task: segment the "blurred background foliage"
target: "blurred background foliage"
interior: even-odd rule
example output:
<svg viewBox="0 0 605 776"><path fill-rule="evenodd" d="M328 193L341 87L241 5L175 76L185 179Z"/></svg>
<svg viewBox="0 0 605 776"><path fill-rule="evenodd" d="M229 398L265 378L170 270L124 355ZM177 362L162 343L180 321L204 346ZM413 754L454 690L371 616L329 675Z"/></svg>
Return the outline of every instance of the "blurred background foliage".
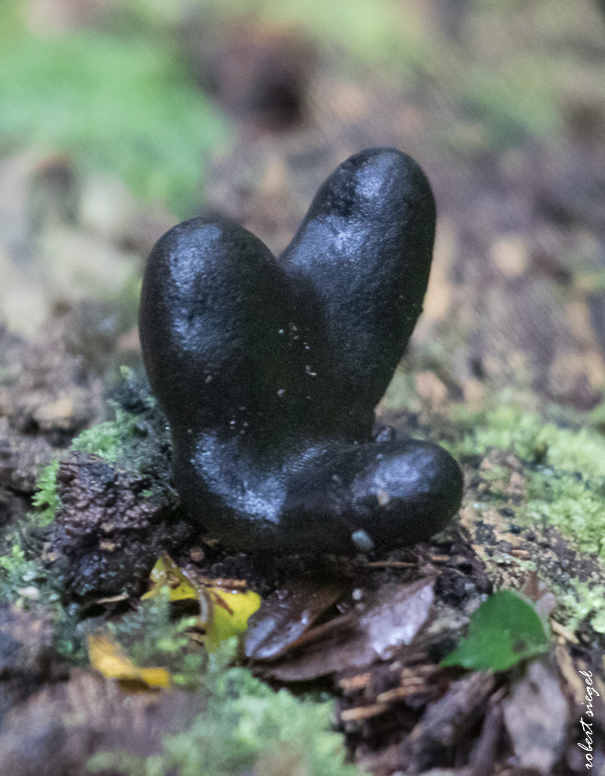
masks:
<svg viewBox="0 0 605 776"><path fill-rule="evenodd" d="M348 0L347 4L310 0L5 0L0 5L0 314L13 330L30 336L49 318L88 298L121 300L130 309L121 319L133 324L142 262L156 239L176 221L195 216L208 205L239 221L279 251L287 243L319 182L339 161L365 145L394 144L406 149L424 165L439 194L439 174L451 164L463 175L504 165L492 182L498 189L512 168L525 166L510 153L538 149L555 161L563 144L598 143L605 130L605 13L599 0L533 0ZM123 322L110 336L118 336L128 324Z"/></svg>
<svg viewBox="0 0 605 776"><path fill-rule="evenodd" d="M0 62L0 147L6 152L28 144L41 153L72 153L80 164L119 175L139 195L147 199L165 201L176 214L186 214L199 196L199 183L205 155L224 135L226 123L195 85L169 40L165 44L143 31L132 38L100 29L73 30L68 34L45 36L27 29L23 4L6 3L0 18L0 28L4 29Z"/></svg>
<svg viewBox="0 0 605 776"><path fill-rule="evenodd" d="M312 0L88 0L80 2L3 0L0 12L0 152L5 155L17 148L34 147L40 153L68 153L84 165L118 174L141 198L165 202L179 218L196 211L206 156L229 141L229 123L220 105L206 96L212 73L204 72L203 49L210 53L228 25L264 25L287 28L309 40L322 53L338 60L340 68L355 77L372 68L388 79L405 83L405 89L431 89L440 103L476 122L478 138L464 140L454 132L443 137L446 144L506 148L532 137L548 137L564 131L566 96L580 101L584 94L605 103L605 82L602 59L583 56L579 50L601 45L600 30L590 22L599 12L596 4L543 0L528 3L518 0L455 0L421 3L410 0L348 0L347 4Z"/></svg>

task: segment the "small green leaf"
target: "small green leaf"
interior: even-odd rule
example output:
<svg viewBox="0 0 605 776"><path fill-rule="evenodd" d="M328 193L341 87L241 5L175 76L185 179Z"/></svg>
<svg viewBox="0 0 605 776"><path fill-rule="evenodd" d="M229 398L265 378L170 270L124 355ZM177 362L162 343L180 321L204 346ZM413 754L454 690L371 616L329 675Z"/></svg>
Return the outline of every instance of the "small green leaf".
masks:
<svg viewBox="0 0 605 776"><path fill-rule="evenodd" d="M503 671L510 668L523 659L534 656L547 650L549 645L549 636L542 621L531 604L518 594L508 590L501 590L480 605L471 618L468 635L451 654L442 661L441 666L460 665L469 669Z"/></svg>

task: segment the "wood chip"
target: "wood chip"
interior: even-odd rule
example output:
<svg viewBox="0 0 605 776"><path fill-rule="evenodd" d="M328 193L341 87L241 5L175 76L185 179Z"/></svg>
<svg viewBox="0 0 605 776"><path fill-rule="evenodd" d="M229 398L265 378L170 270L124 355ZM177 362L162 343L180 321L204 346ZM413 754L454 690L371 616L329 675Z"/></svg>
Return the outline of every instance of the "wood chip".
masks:
<svg viewBox="0 0 605 776"><path fill-rule="evenodd" d="M428 559L433 562L438 563L445 563L451 560L451 557L448 555L431 555Z"/></svg>
<svg viewBox="0 0 605 776"><path fill-rule="evenodd" d="M389 690L379 694L376 698L377 702L386 704L417 694L426 690L427 685L421 679L416 683L412 683Z"/></svg>
<svg viewBox="0 0 605 776"><path fill-rule="evenodd" d="M549 774L561 755L565 745L568 724L570 723L570 711L566 697L562 690L558 674L544 658L529 663L525 674L514 681L508 695L502 702L505 726L508 733L517 762L521 768L534 769L543 774Z"/></svg>
<svg viewBox="0 0 605 776"><path fill-rule="evenodd" d="M212 587L217 587L227 589L247 590L248 586L247 581L243 580L219 578L214 579L205 577L198 577L197 580L201 585Z"/></svg>
<svg viewBox="0 0 605 776"><path fill-rule="evenodd" d="M94 604L98 604L113 603L122 601L127 600L131 597L127 593L123 593L114 596L102 598L97 599L92 602Z"/></svg>
<svg viewBox="0 0 605 776"><path fill-rule="evenodd" d="M362 564L365 568L405 568L416 567L417 563L406 562L398 561L376 561Z"/></svg>
<svg viewBox="0 0 605 776"><path fill-rule="evenodd" d="M365 688L369 685L371 678L371 673L360 674L352 677L343 678L338 681L338 685L346 692L350 692Z"/></svg>
<svg viewBox="0 0 605 776"><path fill-rule="evenodd" d="M578 644L579 642L575 635L566 627L559 623L551 619L550 623L553 631L567 641L571 643Z"/></svg>
<svg viewBox="0 0 605 776"><path fill-rule="evenodd" d="M429 676L441 670L440 666L432 664L424 664L411 667L402 668L401 672L402 682L406 681L407 677L424 677Z"/></svg>
<svg viewBox="0 0 605 776"><path fill-rule="evenodd" d="M341 712L341 719L343 722L362 721L379 715L387 711L389 707L388 704L378 703L373 705L364 707L358 707Z"/></svg>
<svg viewBox="0 0 605 776"><path fill-rule="evenodd" d="M426 686L426 680L422 677L418 676L414 676L406 679L402 682L402 686L409 687L416 686L414 687L422 686Z"/></svg>
<svg viewBox="0 0 605 776"><path fill-rule="evenodd" d="M495 770L495 763L498 745L501 735L503 724L502 700L507 692L507 687L502 687L488 700L488 707L480 736L471 754L472 771L470 776L492 776Z"/></svg>
<svg viewBox="0 0 605 776"><path fill-rule="evenodd" d="M422 773L437 764L436 754L440 749L452 747L467 739L468 732L482 716L489 697L494 689L495 681L493 674L479 671L452 683L447 694L428 707L403 744L401 752L406 773Z"/></svg>
<svg viewBox="0 0 605 776"><path fill-rule="evenodd" d="M567 692L572 695L574 702L578 707L582 705L585 699L585 683L579 673L579 670L568 651L568 648L559 643L555 649L555 656L560 673L567 684Z"/></svg>

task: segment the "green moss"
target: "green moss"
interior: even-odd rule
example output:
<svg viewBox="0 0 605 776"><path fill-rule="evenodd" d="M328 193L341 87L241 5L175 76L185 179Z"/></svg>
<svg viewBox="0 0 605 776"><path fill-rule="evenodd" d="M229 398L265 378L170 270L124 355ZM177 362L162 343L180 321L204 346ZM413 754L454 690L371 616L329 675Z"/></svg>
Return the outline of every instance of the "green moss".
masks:
<svg viewBox="0 0 605 776"><path fill-rule="evenodd" d="M574 429L558 427L555 423L547 422L537 413L526 411L520 403L514 403L506 393L494 398L489 408L479 411L469 411L465 405L458 405L452 408L451 417L462 432L459 443L454 446L456 454L484 454L489 447L508 449L530 463L545 462L552 466L568 471L579 472L584 476L605 476L605 437L597 428L599 416L588 417L586 426Z"/></svg>
<svg viewBox="0 0 605 776"><path fill-rule="evenodd" d="M567 612L567 625L575 629L583 621L588 621L595 632L601 634L605 634L605 585L592 585L587 582L583 583L578 580L572 580L572 591L563 596L561 602Z"/></svg>
<svg viewBox="0 0 605 776"><path fill-rule="evenodd" d="M110 462L137 473L147 473L155 467L158 457L162 458L165 467L166 450L170 450L170 440L166 422L159 413L156 400L145 392L131 369L122 366L122 390L143 394L137 400L139 405L137 413L126 411L117 401L110 402L115 414L114 420L103 422L85 430L72 441L69 449L99 456ZM57 459L44 468L37 481L37 491L33 499L33 505L43 510L29 517L36 526L45 526L52 522L60 502L56 489L56 480L59 464ZM151 488L146 491L146 498L152 498L158 494ZM160 486L170 489L167 481Z"/></svg>
<svg viewBox="0 0 605 776"><path fill-rule="evenodd" d="M579 548L583 551L597 554L605 560L605 481L601 478L587 478L561 470L556 470L549 468L541 468L531 474L528 481L528 500L524 512L525 521L531 523L537 522L554 526L564 535L575 540Z"/></svg>
<svg viewBox="0 0 605 776"><path fill-rule="evenodd" d="M116 419L99 424L86 430L73 440L70 449L98 455L111 462L115 462L124 456L127 443L140 435L138 418L116 407ZM54 520L55 514L60 502L56 487L56 479L59 466L59 460L55 460L43 469L37 480L36 487L36 492L32 500L33 505L43 510L30 516L33 523L41 527L49 524Z"/></svg>
<svg viewBox="0 0 605 776"><path fill-rule="evenodd" d="M18 538L7 553L0 557L0 589L4 597L14 598L19 596L18 590L24 588L34 586L40 579L40 570L34 562L27 559L25 551L19 538ZM17 595L11 596L5 595L10 591Z"/></svg>
<svg viewBox="0 0 605 776"><path fill-rule="evenodd" d="M232 774L255 771L279 774L303 773L307 776L354 776L360 772L356 767L345 764L342 738L331 730L333 703L294 698L287 690L274 691L254 677L248 670L241 668L226 668L225 651L215 659L210 659L198 693L204 711L196 716L186 730L163 737L161 754L144 758L125 752L100 752L88 762L88 770L95 773L108 769L116 769L130 776L173 773L177 776L228 776Z"/></svg>
<svg viewBox="0 0 605 776"><path fill-rule="evenodd" d="M4 46L0 55L0 141L22 147L26 142L43 153L66 153L96 169L117 174L139 195L151 200L167 201L177 215L187 217L194 213L199 202L204 160L210 148L223 141L226 126L170 50L136 38L122 40L118 37L83 31L64 37L42 38L23 31Z"/></svg>
<svg viewBox="0 0 605 776"><path fill-rule="evenodd" d="M168 595L161 595L145 602L135 611L108 626L131 659L139 666L162 666L168 668L177 684L188 686L195 695L200 712L184 727L176 728L162 739L161 754L144 758L125 751L98 752L87 764L92 773L113 769L130 776L171 773L175 776L223 776L250 771L280 774L302 773L306 776L353 776L360 772L355 768L344 764L344 750L341 736L332 731L333 704L324 698L296 698L285 690L274 691L243 668L232 667L237 648L236 639L225 643L210 656L189 640L185 632L196 620L191 617L176 623L172 618Z"/></svg>
<svg viewBox="0 0 605 776"><path fill-rule="evenodd" d="M464 455L484 454L489 447L497 447L514 451L519 457L532 461L545 450L540 440L540 434L545 425L538 415L524 412L514 405L501 404L485 412L469 413L462 407L452 414L465 430L461 443L456 446L456 453Z"/></svg>
<svg viewBox="0 0 605 776"><path fill-rule="evenodd" d="M186 617L175 621L167 590L165 595L160 595L144 602L133 612L114 622L108 623L107 627L118 642L123 646L134 663L141 667L161 666L171 671L174 683L193 689L197 688L202 680L208 657L199 644L189 639L186 632L197 624L197 617Z"/></svg>
<svg viewBox="0 0 605 776"><path fill-rule="evenodd" d="M457 443L449 447L458 455L484 455L493 447L510 450L526 462L527 496L525 502L516 512L517 520L529 526L553 526L581 551L595 554L605 561L605 437L598 429L602 424L602 414L587 418L588 426L579 429L559 428L554 423L545 423L538 414L524 412L520 406L504 403L481 412L470 412L462 406L453 413L462 432ZM582 621L588 621L595 632L605 633L605 587L572 579L559 584L561 617L573 629ZM497 481L502 473L498 466L481 472L484 479Z"/></svg>
<svg viewBox="0 0 605 776"><path fill-rule="evenodd" d="M483 455L492 447L510 450L527 462L526 475L528 484L527 503L518 514L526 523L552 524L565 535L574 539L581 550L598 554L605 560L605 439L599 431L591 428L572 430L544 422L536 413L524 413L518 406L503 404L479 413L469 413L463 408L458 408L457 419L464 431L459 444L450 446L457 455ZM487 475L497 479L501 472L491 470Z"/></svg>
<svg viewBox="0 0 605 776"><path fill-rule="evenodd" d="M98 424L84 431L72 441L70 449L90 454L98 455L111 462L116 462L125 456L127 446L134 440L142 436L140 424L140 418L116 406L115 411L115 419Z"/></svg>
<svg viewBox="0 0 605 776"><path fill-rule="evenodd" d="M62 606L62 587L55 574L48 572L37 559L33 558L28 543L26 534L19 528L13 527L1 537L1 542L4 546L3 552L0 556L0 605L15 605L18 609L30 610L44 620L52 620L54 627L54 647L58 655L74 663L81 663L84 657L83 646L81 639L77 632L78 613L76 608Z"/></svg>
<svg viewBox="0 0 605 776"><path fill-rule="evenodd" d="M44 468L37 481L37 491L32 500L33 505L43 511L36 513L36 521L38 525L42 526L50 524L53 520L60 501L56 488L56 479L60 461L56 460Z"/></svg>
<svg viewBox="0 0 605 776"><path fill-rule="evenodd" d="M547 460L550 465L563 470L577 472L586 477L605 477L605 439L600 432L586 428L575 431L567 429L559 429L550 424L543 428L538 437L538 444L547 448Z"/></svg>

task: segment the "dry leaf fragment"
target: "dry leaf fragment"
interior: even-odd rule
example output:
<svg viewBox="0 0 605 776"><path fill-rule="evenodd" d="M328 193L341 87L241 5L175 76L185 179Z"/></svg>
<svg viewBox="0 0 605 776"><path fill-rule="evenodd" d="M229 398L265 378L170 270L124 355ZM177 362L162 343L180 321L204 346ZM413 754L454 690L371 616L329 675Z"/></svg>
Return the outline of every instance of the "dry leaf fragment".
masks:
<svg viewBox="0 0 605 776"><path fill-rule="evenodd" d="M512 742L515 754L521 767L534 768L545 774L550 772L557 759L564 744L569 714L568 705L560 686L559 679L544 660L537 660L529 664L525 676L514 685L510 696L503 701L505 723Z"/></svg>
<svg viewBox="0 0 605 776"><path fill-rule="evenodd" d="M141 668L135 665L125 654L120 644L113 639L109 634L96 633L87 636L87 643L89 658L93 667L108 679L114 679L122 681L141 683L151 689L170 687L170 674L166 669L157 667L149 668Z"/></svg>
<svg viewBox="0 0 605 776"><path fill-rule="evenodd" d="M482 715L488 699L494 689L495 681L491 673L478 671L457 681L453 682L448 693L429 706L402 746L402 754L406 767L401 769L407 773L412 774L422 773L438 763L443 751L457 745L467 738L469 732Z"/></svg>
<svg viewBox="0 0 605 776"><path fill-rule="evenodd" d="M142 596L142 600L155 597L159 595L163 587L167 586L169 590L169 598L170 602L185 600L199 600L199 586L171 559L167 553L163 553L154 566L150 574L151 587L149 591Z"/></svg>
<svg viewBox="0 0 605 776"><path fill-rule="evenodd" d="M327 583L323 578L307 578L291 582L285 589L276 591L267 597L260 608L251 619L246 639L245 652L247 657L260 660L275 660L283 654L307 631L311 628L320 616L334 605L346 588L347 582L342 579Z"/></svg>
<svg viewBox="0 0 605 776"><path fill-rule="evenodd" d="M342 711L340 716L343 723L355 721L356 722L364 721L373 717L378 716L386 712L389 708L387 704L382 703L378 703L370 706L359 707Z"/></svg>
<svg viewBox="0 0 605 776"><path fill-rule="evenodd" d="M264 675L282 681L303 681L330 674L368 666L380 660L387 660L391 654L406 645L410 644L429 616L434 598L434 578L426 577L406 585L386 585L379 592L373 606L361 614L354 610L314 628L307 632L292 646L297 648L298 656L292 657L289 652L263 670Z"/></svg>
<svg viewBox="0 0 605 776"><path fill-rule="evenodd" d="M427 578L394 589L387 587L379 599L378 604L362 617L362 626L366 633L371 647L380 658L385 659L397 648L402 645L409 645L426 620L434 600L434 579Z"/></svg>

